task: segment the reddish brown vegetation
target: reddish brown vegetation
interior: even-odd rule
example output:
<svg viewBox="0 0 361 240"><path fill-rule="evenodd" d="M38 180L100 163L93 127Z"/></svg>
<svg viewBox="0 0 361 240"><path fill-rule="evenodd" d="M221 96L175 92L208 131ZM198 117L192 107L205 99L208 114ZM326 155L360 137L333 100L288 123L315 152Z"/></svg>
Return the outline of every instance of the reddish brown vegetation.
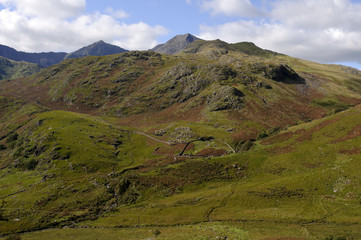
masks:
<svg viewBox="0 0 361 240"><path fill-rule="evenodd" d="M271 145L277 143L283 142L288 140L292 138L294 135L298 135L305 132L305 130L304 129L300 129L294 132L287 132L276 135L268 138L260 142L263 145Z"/></svg>
<svg viewBox="0 0 361 240"><path fill-rule="evenodd" d="M173 164L177 164L184 161L189 158L182 157L166 156L166 157L158 159L154 159L148 160L147 161L143 163L139 170L141 172L147 172L157 168L167 166Z"/></svg>
<svg viewBox="0 0 361 240"><path fill-rule="evenodd" d="M361 99L356 98L352 97L347 97L342 95L338 95L336 96L338 100L338 101L351 105L355 105L353 106L361 104Z"/></svg>
<svg viewBox="0 0 361 240"><path fill-rule="evenodd" d="M309 140L312 138L312 134L328 126L329 125L338 121L340 117L337 117L333 119L326 120L309 130L303 133L300 137L296 138L296 140L300 142L304 141Z"/></svg>
<svg viewBox="0 0 361 240"><path fill-rule="evenodd" d="M339 153L344 154L351 155L360 154L361 152L361 148L359 147L355 147L353 148L348 150L344 150L344 149L339 151Z"/></svg>
<svg viewBox="0 0 361 240"><path fill-rule="evenodd" d="M206 161L189 161L180 165L175 168L162 168L158 170L158 176L150 176L140 175L138 182L140 187L146 189L152 187L156 187L162 189L164 189L163 193L171 195L176 192L182 187L189 184L194 183L199 183L203 181L210 181L216 179L228 179L232 177L224 171L225 169L223 165L218 163L210 163Z"/></svg>
<svg viewBox="0 0 361 240"><path fill-rule="evenodd" d="M327 113L324 109L320 107L314 107L310 105L308 100L302 99L297 100L293 101L286 99L282 99L275 102L269 102L265 105L260 105L254 101L250 101L246 103L246 107L240 112L235 111L230 113L229 117L233 120L234 119L239 121L243 119L247 119L258 123L266 127L283 127L297 123L299 120L306 121L306 120L322 118Z"/></svg>
<svg viewBox="0 0 361 240"><path fill-rule="evenodd" d="M353 139L361 135L361 124L358 125L351 130L347 135L332 142L333 143L338 143L343 142L348 140Z"/></svg>
<svg viewBox="0 0 361 240"><path fill-rule="evenodd" d="M231 138L236 141L239 142L244 142L248 140L256 140L259 133L259 130L252 128L248 128L246 129L242 129L236 132L231 134Z"/></svg>
<svg viewBox="0 0 361 240"><path fill-rule="evenodd" d="M284 154L292 152L295 148L291 146L287 146L283 147L274 147L266 150L270 153L275 155Z"/></svg>
<svg viewBox="0 0 361 240"><path fill-rule="evenodd" d="M214 157L223 156L228 154L226 150L222 149L215 149L211 148L208 148L204 149L197 153L196 156L203 157Z"/></svg>

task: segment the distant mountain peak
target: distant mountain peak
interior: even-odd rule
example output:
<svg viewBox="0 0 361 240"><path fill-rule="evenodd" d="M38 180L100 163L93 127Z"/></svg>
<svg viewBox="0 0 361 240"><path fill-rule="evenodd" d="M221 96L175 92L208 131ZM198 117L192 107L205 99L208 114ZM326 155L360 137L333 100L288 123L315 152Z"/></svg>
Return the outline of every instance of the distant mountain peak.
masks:
<svg viewBox="0 0 361 240"><path fill-rule="evenodd" d="M74 52L67 54L66 58L64 59L71 58L75 58L87 56L102 56L107 55L116 54L129 51L118 46L107 43L102 40L100 40L96 42L80 49Z"/></svg>
<svg viewBox="0 0 361 240"><path fill-rule="evenodd" d="M160 53L165 54L174 54L183 50L190 44L195 41L200 39L189 33L182 35L177 35L165 43L157 46L150 50Z"/></svg>

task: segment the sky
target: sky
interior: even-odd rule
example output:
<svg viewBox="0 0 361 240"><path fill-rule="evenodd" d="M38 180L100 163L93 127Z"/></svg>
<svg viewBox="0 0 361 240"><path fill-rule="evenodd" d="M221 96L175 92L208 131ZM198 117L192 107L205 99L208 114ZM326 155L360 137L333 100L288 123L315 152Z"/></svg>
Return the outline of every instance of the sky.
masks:
<svg viewBox="0 0 361 240"><path fill-rule="evenodd" d="M190 33L205 40L219 39L231 43L246 41L254 42L259 47L286 54L295 57L325 63L340 63L361 69L361 0L131 0L0 0L0 43L26 52L59 51L71 52L97 41L102 40L129 50L146 50L166 41L178 34Z"/></svg>

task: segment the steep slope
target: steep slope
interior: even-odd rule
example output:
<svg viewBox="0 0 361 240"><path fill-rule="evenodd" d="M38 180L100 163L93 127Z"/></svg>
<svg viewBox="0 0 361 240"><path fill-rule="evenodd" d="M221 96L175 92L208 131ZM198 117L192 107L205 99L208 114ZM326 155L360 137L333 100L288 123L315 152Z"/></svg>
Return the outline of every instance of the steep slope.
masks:
<svg viewBox="0 0 361 240"><path fill-rule="evenodd" d="M70 53L65 56L65 59L70 58L75 58L87 56L103 56L107 55L116 54L128 51L124 49L117 46L106 43L105 42L101 40L90 45L82 48L74 52Z"/></svg>
<svg viewBox="0 0 361 240"><path fill-rule="evenodd" d="M162 55L151 52L132 52L106 57L90 57L69 60L45 70L33 77L23 80L2 84L3 94L8 96L17 95L32 101L38 101L50 108L63 109L77 109L83 112L91 112L119 117L138 127L142 125L141 118L153 119L157 122L167 123L179 118L185 120L189 118L212 121L213 118L221 117L225 120L222 125L231 128L237 121L237 130L242 129L242 124L248 121L258 124L254 131L258 132L268 128L285 126L322 117L333 112L345 109L360 102L360 87L357 83L361 77L343 71L334 66L322 65L295 59L280 55L263 58L229 50L225 53L214 47L209 50L200 52L195 55L186 54L177 56ZM213 52L208 56L209 51Z"/></svg>
<svg viewBox="0 0 361 240"><path fill-rule="evenodd" d="M56 53L52 52L38 53L28 53L20 51L18 51L14 49L4 45L0 45L0 56L11 59L17 61L24 61L37 64L41 67L47 67L58 63L63 60L66 54L65 52L60 52Z"/></svg>
<svg viewBox="0 0 361 240"><path fill-rule="evenodd" d="M18 62L2 57L0 57L0 80L9 80L31 75L40 71L42 69L36 64L25 62Z"/></svg>
<svg viewBox="0 0 361 240"><path fill-rule="evenodd" d="M152 49L150 50L153 51L154 51L158 53L167 54L173 54L181 51L186 48L189 44L200 39L188 33L189 34L182 35L178 35L174 37L165 43L163 44L158 45Z"/></svg>

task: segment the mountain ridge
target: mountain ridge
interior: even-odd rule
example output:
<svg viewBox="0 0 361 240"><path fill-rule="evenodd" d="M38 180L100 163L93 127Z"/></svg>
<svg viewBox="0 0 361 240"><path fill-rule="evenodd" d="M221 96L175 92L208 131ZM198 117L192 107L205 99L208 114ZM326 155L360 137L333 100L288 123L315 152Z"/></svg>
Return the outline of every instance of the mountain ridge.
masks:
<svg viewBox="0 0 361 240"><path fill-rule="evenodd" d="M63 60L66 54L65 52L57 52L59 53L53 52L33 53L29 53L15 50L15 49L4 45L0 45L0 56L2 56L12 60L19 61L24 61L38 64L41 67L47 67L55 64L58 63Z"/></svg>
<svg viewBox="0 0 361 240"><path fill-rule="evenodd" d="M100 56L120 53L122 52L129 51L124 49L117 46L106 43L101 40L87 46L81 48L75 51L70 53L62 52L53 52L31 53L21 51L17 51L16 49L3 45L0 45L0 56L16 61L24 61L38 64L40 67L45 68L61 62L62 61L68 58L73 58L86 56L91 55L96 56Z"/></svg>

